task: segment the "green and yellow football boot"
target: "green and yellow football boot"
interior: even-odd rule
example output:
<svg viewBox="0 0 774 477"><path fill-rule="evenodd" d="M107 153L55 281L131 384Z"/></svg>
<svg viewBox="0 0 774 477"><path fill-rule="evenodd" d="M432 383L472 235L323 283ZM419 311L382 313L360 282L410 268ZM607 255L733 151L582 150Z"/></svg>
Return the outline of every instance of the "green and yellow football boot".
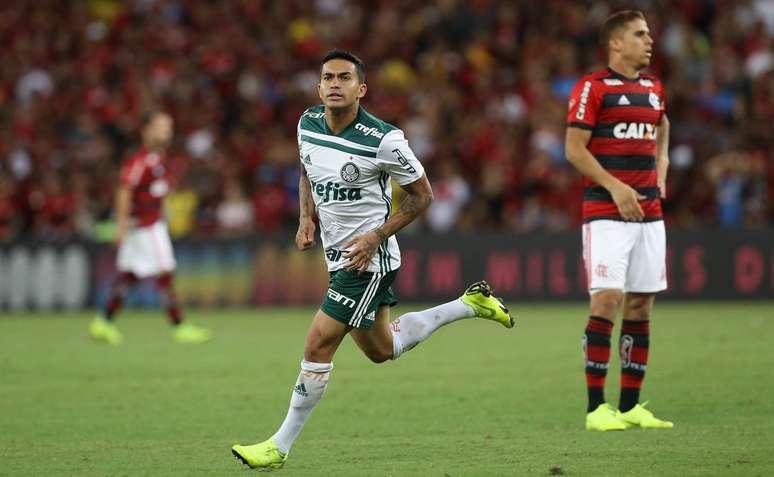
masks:
<svg viewBox="0 0 774 477"><path fill-rule="evenodd" d="M251 468L278 469L283 466L287 458L288 454L282 454L277 447L273 439L271 438L263 442L253 445L245 446L235 444L232 448L233 455L244 464Z"/></svg>
<svg viewBox="0 0 774 477"><path fill-rule="evenodd" d="M89 332L91 337L96 340L105 342L112 345L119 345L122 341L122 336L120 332L114 324L100 316L96 316L91 322L89 326Z"/></svg>
<svg viewBox="0 0 774 477"><path fill-rule="evenodd" d="M604 403L598 406L595 410L587 414L586 419L586 429L589 430L603 431L624 430L628 428L625 422L621 421L617 416L617 411L608 404Z"/></svg>
<svg viewBox="0 0 774 477"><path fill-rule="evenodd" d="M507 328L512 328L515 324L515 319L510 315L507 307L503 304L502 300L494 296L490 285L485 281L479 281L469 286L460 298L462 302L472 307L478 317L498 322Z"/></svg>
<svg viewBox="0 0 774 477"><path fill-rule="evenodd" d="M636 427L656 429L670 429L675 426L672 422L659 419L655 417L651 411L645 409L647 402L635 405L631 410L623 413L619 411L616 411L616 417L628 427Z"/></svg>
<svg viewBox="0 0 774 477"><path fill-rule="evenodd" d="M211 336L210 331L204 328L198 327L189 323L181 323L173 328L172 336L175 342L186 344L199 344L210 340Z"/></svg>

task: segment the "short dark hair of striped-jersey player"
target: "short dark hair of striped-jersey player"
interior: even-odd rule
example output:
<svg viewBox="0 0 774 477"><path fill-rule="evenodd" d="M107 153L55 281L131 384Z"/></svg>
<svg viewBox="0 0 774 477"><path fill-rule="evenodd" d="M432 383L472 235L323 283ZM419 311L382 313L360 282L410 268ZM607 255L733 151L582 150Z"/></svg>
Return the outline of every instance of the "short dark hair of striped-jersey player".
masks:
<svg viewBox="0 0 774 477"><path fill-rule="evenodd" d="M141 114L140 121L140 127L143 128L149 125L158 114L164 114L164 112L158 109L150 109L145 111Z"/></svg>
<svg viewBox="0 0 774 477"><path fill-rule="evenodd" d="M623 27L630 22L636 19L640 19L645 20L645 16L641 11L635 10L622 10L612 14L605 19L600 29L599 40L602 47L608 50L609 46L609 41L616 31Z"/></svg>
<svg viewBox="0 0 774 477"><path fill-rule="evenodd" d="M337 49L333 49L326 53L322 60L321 65L323 65L329 61L336 59L340 59L348 61L354 64L360 85L361 84L365 83L366 74L365 73L365 66L362 60L354 54L348 51Z"/></svg>

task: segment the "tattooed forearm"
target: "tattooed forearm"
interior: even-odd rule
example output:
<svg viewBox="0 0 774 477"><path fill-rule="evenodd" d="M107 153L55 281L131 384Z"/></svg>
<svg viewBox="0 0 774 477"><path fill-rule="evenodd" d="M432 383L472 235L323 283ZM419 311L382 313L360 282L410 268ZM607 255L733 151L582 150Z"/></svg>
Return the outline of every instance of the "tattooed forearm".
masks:
<svg viewBox="0 0 774 477"><path fill-rule="evenodd" d="M424 194L416 194L414 195L407 195L401 203L397 212L396 215L404 215L409 219L409 223L416 219L430 204L431 200L431 196Z"/></svg>
<svg viewBox="0 0 774 477"><path fill-rule="evenodd" d="M387 234L380 228L378 227L372 230L378 236L380 244L381 243L382 243L388 238Z"/></svg>
<svg viewBox="0 0 774 477"><path fill-rule="evenodd" d="M433 199L433 192L425 175L422 178L413 183L403 187L407 194L402 201L396 213L392 216L379 228L386 238L394 234L413 221L429 206Z"/></svg>

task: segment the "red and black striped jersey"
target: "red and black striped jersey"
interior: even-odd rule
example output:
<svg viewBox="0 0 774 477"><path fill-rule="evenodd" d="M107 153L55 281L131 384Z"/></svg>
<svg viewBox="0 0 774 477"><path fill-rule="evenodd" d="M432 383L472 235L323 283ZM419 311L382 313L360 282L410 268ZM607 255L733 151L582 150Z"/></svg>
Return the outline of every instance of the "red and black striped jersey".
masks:
<svg viewBox="0 0 774 477"><path fill-rule="evenodd" d="M666 109L663 88L659 80L652 75L642 74L636 79L628 78L608 68L585 76L578 81L571 94L567 119L568 127L575 127L591 131L591 137L587 147L605 170L646 197L640 204L645 214L645 221L662 220L661 202L657 185L656 158L656 145L657 127ZM610 193L603 187L584 177L583 222L602 219L622 220Z"/></svg>
<svg viewBox="0 0 774 477"><path fill-rule="evenodd" d="M148 151L143 147L127 159L123 165L121 172L121 184L127 186L132 190L131 209L131 217L133 224L143 227L151 225L161 218L162 201L169 189L167 179L167 174L163 153Z"/></svg>

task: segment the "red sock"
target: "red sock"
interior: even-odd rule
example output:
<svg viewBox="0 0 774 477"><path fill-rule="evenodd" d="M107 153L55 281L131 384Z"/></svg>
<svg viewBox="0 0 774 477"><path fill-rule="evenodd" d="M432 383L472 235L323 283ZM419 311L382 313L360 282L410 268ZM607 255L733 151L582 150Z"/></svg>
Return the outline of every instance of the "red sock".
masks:
<svg viewBox="0 0 774 477"><path fill-rule="evenodd" d="M157 278L156 282L158 290L160 294L162 305L166 308L168 316L172 324L175 325L179 324L182 320L182 313L177 301L173 286L173 273L165 273Z"/></svg>
<svg viewBox="0 0 774 477"><path fill-rule="evenodd" d="M585 370L588 394L588 412L592 412L601 404L605 402L604 395L604 388L610 355L610 339L613 326L612 322L602 317L590 316L584 335L583 342L585 361Z"/></svg>
<svg viewBox="0 0 774 477"><path fill-rule="evenodd" d="M647 366L649 342L649 321L641 321L623 320L619 347L622 368L621 373L621 390L619 408L621 412L626 412L633 408L639 401L640 390Z"/></svg>
<svg viewBox="0 0 774 477"><path fill-rule="evenodd" d="M121 308L124 299L128 291L138 280L134 274L130 272L120 272L111 289L110 296L103 313L104 318L109 321L112 321L114 314Z"/></svg>

